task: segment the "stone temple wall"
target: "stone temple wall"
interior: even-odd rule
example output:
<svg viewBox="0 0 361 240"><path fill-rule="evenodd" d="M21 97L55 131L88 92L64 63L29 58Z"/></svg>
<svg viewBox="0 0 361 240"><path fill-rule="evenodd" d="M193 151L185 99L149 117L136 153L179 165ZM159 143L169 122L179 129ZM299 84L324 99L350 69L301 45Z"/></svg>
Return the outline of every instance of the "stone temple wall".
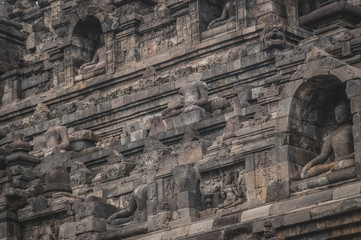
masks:
<svg viewBox="0 0 361 240"><path fill-rule="evenodd" d="M361 1L259 0L255 1L233 0L108 0L104 1L68 0L0 0L0 240L42 240L183 239L191 240L214 239L241 240L272 239L360 239L361 201Z"/></svg>

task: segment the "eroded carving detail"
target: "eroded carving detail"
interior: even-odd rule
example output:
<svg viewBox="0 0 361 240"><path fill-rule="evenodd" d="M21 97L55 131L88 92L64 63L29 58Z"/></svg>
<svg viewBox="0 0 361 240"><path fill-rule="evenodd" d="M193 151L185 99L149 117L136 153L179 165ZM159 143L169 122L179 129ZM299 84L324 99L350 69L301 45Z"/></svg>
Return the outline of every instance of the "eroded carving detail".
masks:
<svg viewBox="0 0 361 240"><path fill-rule="evenodd" d="M130 172L135 166L135 164L126 160L124 156L122 154L115 150L113 150L109 156L108 160L108 164L103 170L101 174L103 182L104 181L106 181L116 179L123 177L128 176Z"/></svg>
<svg viewBox="0 0 361 240"><path fill-rule="evenodd" d="M80 162L74 162L71 167L70 176L71 186L77 186L83 184L89 184L91 180L92 176L92 174L90 170L86 167L84 163Z"/></svg>
<svg viewBox="0 0 361 240"><path fill-rule="evenodd" d="M245 172L243 169L239 174L238 181L236 181L234 174L230 173L229 173L224 176L224 180L222 182L220 190L221 192L221 196L224 202L217 207L224 208L230 207L244 202L246 198L245 179Z"/></svg>
<svg viewBox="0 0 361 240"><path fill-rule="evenodd" d="M263 50L269 49L272 48L284 49L286 46L285 27L282 21L277 14L271 14L264 20L266 20L266 24L260 36L263 46Z"/></svg>

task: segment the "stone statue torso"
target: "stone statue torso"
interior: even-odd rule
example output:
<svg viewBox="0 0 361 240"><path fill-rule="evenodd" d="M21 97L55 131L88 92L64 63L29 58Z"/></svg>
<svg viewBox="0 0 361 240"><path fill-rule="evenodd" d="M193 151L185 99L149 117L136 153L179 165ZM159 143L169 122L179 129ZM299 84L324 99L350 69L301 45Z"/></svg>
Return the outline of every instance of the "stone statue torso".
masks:
<svg viewBox="0 0 361 240"><path fill-rule="evenodd" d="M333 151L335 155L335 160L341 160L345 158L354 152L353 148L353 144L352 127L349 123L344 125L340 126L332 133L330 137L330 141Z"/></svg>
<svg viewBox="0 0 361 240"><path fill-rule="evenodd" d="M105 61L105 56L106 58L105 53L105 45L101 47L95 52L98 54L98 62L103 61Z"/></svg>
<svg viewBox="0 0 361 240"><path fill-rule="evenodd" d="M200 98L200 94L198 88L198 84L200 84L200 83L196 81L197 82L190 83L183 86L178 92L184 96L184 100L185 106L194 105Z"/></svg>
<svg viewBox="0 0 361 240"><path fill-rule="evenodd" d="M45 134L47 142L46 144L48 148L54 147L60 144L61 142L61 137L59 133L59 129L55 127L50 127Z"/></svg>

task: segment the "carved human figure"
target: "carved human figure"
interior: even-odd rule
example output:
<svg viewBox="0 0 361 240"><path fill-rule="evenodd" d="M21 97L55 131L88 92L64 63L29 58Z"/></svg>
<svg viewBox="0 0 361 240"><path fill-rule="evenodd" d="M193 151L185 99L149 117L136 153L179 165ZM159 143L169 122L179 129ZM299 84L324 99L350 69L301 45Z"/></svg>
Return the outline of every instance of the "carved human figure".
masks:
<svg viewBox="0 0 361 240"><path fill-rule="evenodd" d="M306 164L302 170L301 174L301 178L307 178L319 175L323 173L331 172L337 170L349 167L354 165L354 155L352 128L351 124L349 123L350 119L350 115L349 106L344 104L336 107L334 112L337 125L338 125L337 129L327 136L320 155L316 157ZM330 157L333 152L336 159L332 162L328 163L323 163Z"/></svg>
<svg viewBox="0 0 361 240"><path fill-rule="evenodd" d="M44 149L32 152L31 154L37 157L45 157L51 155L52 155L58 148L59 152L63 152L67 151L70 145L70 142L67 128L63 126L54 126L52 127L51 127L45 132L46 146Z"/></svg>
<svg viewBox="0 0 361 240"><path fill-rule="evenodd" d="M134 220L138 222L142 222L146 221L147 217L147 208L146 204L147 200L147 185L148 184L144 183L143 184L134 189L134 190L131 194L131 196L127 206L119 211L113 214L107 219L107 223L111 225L120 225ZM143 182L145 181L144 179Z"/></svg>
<svg viewBox="0 0 361 240"><path fill-rule="evenodd" d="M220 17L213 20L209 23L208 28L209 29L213 28L213 27L221 25L224 21L233 19L235 16L236 15L235 0L226 0L224 4L222 9L222 13Z"/></svg>
<svg viewBox="0 0 361 240"><path fill-rule="evenodd" d="M100 37L100 41L101 47L99 47L95 53L93 58L91 62L86 63L80 66L79 71L78 69L78 74L82 74L100 69L106 66L106 61L105 57L106 55L105 52L104 37L102 34Z"/></svg>
<svg viewBox="0 0 361 240"><path fill-rule="evenodd" d="M223 186L221 189L221 196L224 200L222 206L227 206L231 204L237 200L237 191L235 183L234 183L232 174L226 174L225 177Z"/></svg>
<svg viewBox="0 0 361 240"><path fill-rule="evenodd" d="M240 187L239 188L235 182L235 180L233 174L226 174L224 177L224 181L220 189L221 191L221 196L224 200L222 204L217 207L230 207L235 205L239 203L243 203L244 201L242 191Z"/></svg>
<svg viewBox="0 0 361 240"><path fill-rule="evenodd" d="M171 108L169 108L162 112L162 118L165 119L171 117L176 116L182 113L189 112L195 110L201 110L205 115L205 111L204 109L208 103L208 93L206 83L197 80L193 82L186 84L180 88L179 93L180 94L184 96L184 104L179 104L178 106Z"/></svg>

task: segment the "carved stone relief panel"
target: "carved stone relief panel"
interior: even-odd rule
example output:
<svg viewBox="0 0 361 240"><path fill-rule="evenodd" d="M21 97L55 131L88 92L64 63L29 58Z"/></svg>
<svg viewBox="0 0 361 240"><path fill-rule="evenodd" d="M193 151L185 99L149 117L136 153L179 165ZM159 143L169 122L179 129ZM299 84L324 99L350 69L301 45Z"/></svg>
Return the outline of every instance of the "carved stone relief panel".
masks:
<svg viewBox="0 0 361 240"><path fill-rule="evenodd" d="M204 172L201 173L200 188L201 193L203 197L204 205L204 209L209 209L216 208L225 209L237 206L242 204L247 200L246 193L246 172L244 168L240 165L232 167L229 167L221 169Z"/></svg>

